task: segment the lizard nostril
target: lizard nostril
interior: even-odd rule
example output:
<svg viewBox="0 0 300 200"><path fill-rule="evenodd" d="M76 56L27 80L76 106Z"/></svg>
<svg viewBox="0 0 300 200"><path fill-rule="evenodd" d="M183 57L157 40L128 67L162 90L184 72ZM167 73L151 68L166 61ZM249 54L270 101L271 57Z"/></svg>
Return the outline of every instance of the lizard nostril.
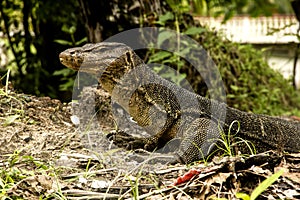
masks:
<svg viewBox="0 0 300 200"><path fill-rule="evenodd" d="M66 59L68 56L65 52L61 52L59 55L59 58L62 59Z"/></svg>

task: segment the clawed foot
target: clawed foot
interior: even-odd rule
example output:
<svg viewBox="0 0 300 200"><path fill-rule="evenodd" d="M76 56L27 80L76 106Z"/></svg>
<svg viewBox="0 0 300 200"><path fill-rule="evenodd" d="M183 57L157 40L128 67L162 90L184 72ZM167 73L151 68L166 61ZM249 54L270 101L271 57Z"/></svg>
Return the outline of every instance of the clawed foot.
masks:
<svg viewBox="0 0 300 200"><path fill-rule="evenodd" d="M107 140L113 141L114 144L119 147L124 148L128 150L143 149L148 150L144 147L146 146L146 141L142 138L137 138L130 135L121 130L116 130L118 131L110 132L106 137L109 139Z"/></svg>

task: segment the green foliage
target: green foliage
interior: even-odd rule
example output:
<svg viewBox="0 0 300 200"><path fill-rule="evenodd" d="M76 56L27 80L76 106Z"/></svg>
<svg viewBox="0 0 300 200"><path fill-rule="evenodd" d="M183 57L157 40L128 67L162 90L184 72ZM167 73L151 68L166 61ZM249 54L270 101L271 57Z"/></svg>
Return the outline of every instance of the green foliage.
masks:
<svg viewBox="0 0 300 200"><path fill-rule="evenodd" d="M67 47L62 45L77 45L86 41L86 37L81 33L86 33L80 27L80 22L78 17L78 2L74 0L65 0L57 2L36 0L25 0L23 1L11 0L1 1L0 12L0 28L4 35L5 46L8 50L8 56L9 62L5 69L0 69L4 73L7 69L11 69L11 78L14 88L20 91L37 95L46 95L57 98L60 94L58 88L64 80L60 81L61 75L57 76L52 76L53 72L63 67L59 64L58 53ZM61 43L55 43L56 40Z"/></svg>
<svg viewBox="0 0 300 200"><path fill-rule="evenodd" d="M190 53L191 47L183 45L179 37L177 37L177 43L175 49L178 50L174 53L163 51L156 51L155 49L151 49L149 58L148 63L154 63L158 62L164 64L159 66L155 66L153 69L156 73L162 76L162 77L175 83L178 85L185 85L182 83L186 78L186 74L179 72L186 65L186 61L181 58L187 57ZM171 8L177 12L173 13L169 11L164 14L160 16L156 23L163 27L167 26L172 26L176 28L176 32L178 36L181 30L179 26L180 22L184 20L183 14L181 13L183 9L177 5L178 1L168 1ZM175 32L171 32L162 27L157 39L157 46L160 47L164 45L164 43L169 41L177 36L173 33ZM200 27L191 27L186 30L185 34L189 35L193 35L201 33L204 29ZM177 70L172 70L172 68L168 68L164 66L165 65L172 66ZM171 20L171 25L169 23Z"/></svg>
<svg viewBox="0 0 300 200"><path fill-rule="evenodd" d="M284 79L280 73L271 69L263 58L263 54L249 45L242 45L230 42L226 40L222 40L219 34L208 31L204 35L197 37L205 40L201 43L209 53L218 67L225 86L227 97L227 103L232 106L241 110L271 115L296 114L298 113L300 99L298 93L293 88L288 80Z"/></svg>
<svg viewBox="0 0 300 200"><path fill-rule="evenodd" d="M234 156L235 156L234 152L234 148L242 143L247 146L251 155L253 155L256 153L255 146L249 141L247 141L242 138L237 136L240 129L240 124L238 121L234 121L230 124L229 129L227 134L225 133L220 129L220 135L221 137L217 140L220 142L217 142L217 150L223 152L223 155ZM233 125L234 127L236 123L237 125L237 129L235 133L233 135L231 132L233 129Z"/></svg>
<svg viewBox="0 0 300 200"><path fill-rule="evenodd" d="M20 199L17 197L11 195L11 191L16 189L21 182L25 182L39 175L53 175L51 171L53 169L49 166L40 161L37 160L31 156L25 155L20 155L20 151L15 151L14 153L7 155L1 155L6 159L2 162L6 164L0 169L0 199ZM45 199L47 198L46 194L41 194L40 198ZM28 170L29 165L34 170Z"/></svg>
<svg viewBox="0 0 300 200"><path fill-rule="evenodd" d="M237 15L250 15L251 17L264 16L270 16L276 13L289 14L293 13L289 0L268 0L264 1L258 0L193 0L189 1L185 0L167 0L168 3L173 11L177 13L185 13L192 12L193 14L205 16L222 17L224 22Z"/></svg>
<svg viewBox="0 0 300 200"><path fill-rule="evenodd" d="M57 70L53 72L53 76L59 76L63 78L59 79L62 81L62 84L59 85L59 90L61 91L65 91L72 90L72 89L74 85L74 75L77 73L73 70L71 70L67 68L62 68L64 69Z"/></svg>
<svg viewBox="0 0 300 200"><path fill-rule="evenodd" d="M275 13L279 13L290 14L293 12L291 8L290 1L288 0L268 0L264 1L258 0L191 0L192 8L192 12L200 15L209 16L213 16L215 17L222 16L225 21L236 15L244 14L249 15L253 17L261 16L261 15L265 16L269 16Z"/></svg>
<svg viewBox="0 0 300 200"><path fill-rule="evenodd" d="M9 81L10 73L10 69L8 69L8 70L5 75L4 75L0 78L0 82L2 82L2 81L6 76L5 86L4 90L0 90L1 91L0 94L3 95L8 95L8 91Z"/></svg>
<svg viewBox="0 0 300 200"><path fill-rule="evenodd" d="M248 194L242 193L237 193L236 196L238 198L240 198L244 200L254 200L263 192L271 185L282 175L284 171L282 170L281 170L276 173L272 175L266 179L254 189L250 196Z"/></svg>
<svg viewBox="0 0 300 200"><path fill-rule="evenodd" d="M87 37L83 37L81 40L77 41L76 41L75 36L76 30L76 26L74 25L70 26L72 27L67 26L69 25L63 24L62 29L61 28L62 32L63 32L69 35L70 35L70 37L71 41L67 40L59 39L55 39L54 42L55 42L62 45L71 46L77 46L81 45L85 42L87 42Z"/></svg>
<svg viewBox="0 0 300 200"><path fill-rule="evenodd" d="M158 46L162 45L168 39L175 36L166 31L166 27L177 31L175 32L186 34L198 41L208 53L218 68L224 84L227 97L226 101L229 106L237 108L241 110L270 115L299 115L300 103L300 97L294 89L289 81L284 79L280 73L270 68L261 53L250 45L244 45L231 42L224 38L223 34L201 26L188 15L181 12L177 13L177 7L171 5L172 10L158 17L156 25L162 26L158 39ZM178 47L176 53L164 52L153 50L151 49L148 62L152 62L166 64L174 68L175 72L165 67L157 67L153 69L162 76L178 84L182 84L185 77L196 92L203 96L210 97L207 91L207 87L200 75L193 67L181 58L187 56L191 57L191 47L182 45ZM197 60L202 58L193 58ZM206 76L208 74L202 73Z"/></svg>
<svg viewBox="0 0 300 200"><path fill-rule="evenodd" d="M3 96L7 98L0 98L0 103L5 103L10 102L10 104L14 101L18 103L20 107L21 108L16 108L12 107L10 113L6 113L7 115L3 124L1 125L6 126L8 126L12 124L19 119L19 118L24 117L24 111L23 106L24 102L21 100L12 95L10 95L9 84L10 70L8 70L6 74L0 78L0 80L4 79L6 76L5 87L1 88L0 89L0 97L2 97Z"/></svg>

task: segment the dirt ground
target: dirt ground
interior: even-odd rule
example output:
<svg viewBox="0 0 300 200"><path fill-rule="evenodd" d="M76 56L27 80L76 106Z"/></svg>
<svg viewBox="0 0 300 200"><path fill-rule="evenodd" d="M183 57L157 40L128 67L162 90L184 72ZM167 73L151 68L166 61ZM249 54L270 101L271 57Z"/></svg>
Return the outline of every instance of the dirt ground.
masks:
<svg viewBox="0 0 300 200"><path fill-rule="evenodd" d="M255 195L260 188L263 192L257 199L300 199L300 154L289 154L281 155L272 151L249 157L231 157L227 156L214 158L209 162L200 162L189 165L169 165L149 159L153 155L146 152L127 152L114 146L106 139L105 134L114 129L117 123L120 128L128 129L126 122L120 125L113 117L116 111L119 116L124 115L123 119L128 119L122 110L110 102L109 97L105 92L92 88L85 89L82 99L72 103L62 103L58 100L47 97L37 97L24 94L19 94L10 89L1 88L0 93L0 174L0 199L158 199L216 199L220 198L237 199L237 195ZM282 173L269 188L264 188L267 182L261 183L275 172ZM137 131L142 131L137 127L133 127ZM114 108L112 113L111 104Z"/></svg>

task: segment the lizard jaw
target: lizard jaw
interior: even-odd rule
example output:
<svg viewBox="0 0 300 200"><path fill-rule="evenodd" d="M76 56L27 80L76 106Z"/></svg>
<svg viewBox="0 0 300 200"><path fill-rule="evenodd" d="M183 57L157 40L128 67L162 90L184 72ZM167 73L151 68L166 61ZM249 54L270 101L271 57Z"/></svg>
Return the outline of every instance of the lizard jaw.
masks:
<svg viewBox="0 0 300 200"><path fill-rule="evenodd" d="M59 58L61 63L67 67L77 71L79 70L83 62L83 58L82 58L79 56L77 56L78 52L77 53L77 48L72 48L74 49L64 51L59 54Z"/></svg>

